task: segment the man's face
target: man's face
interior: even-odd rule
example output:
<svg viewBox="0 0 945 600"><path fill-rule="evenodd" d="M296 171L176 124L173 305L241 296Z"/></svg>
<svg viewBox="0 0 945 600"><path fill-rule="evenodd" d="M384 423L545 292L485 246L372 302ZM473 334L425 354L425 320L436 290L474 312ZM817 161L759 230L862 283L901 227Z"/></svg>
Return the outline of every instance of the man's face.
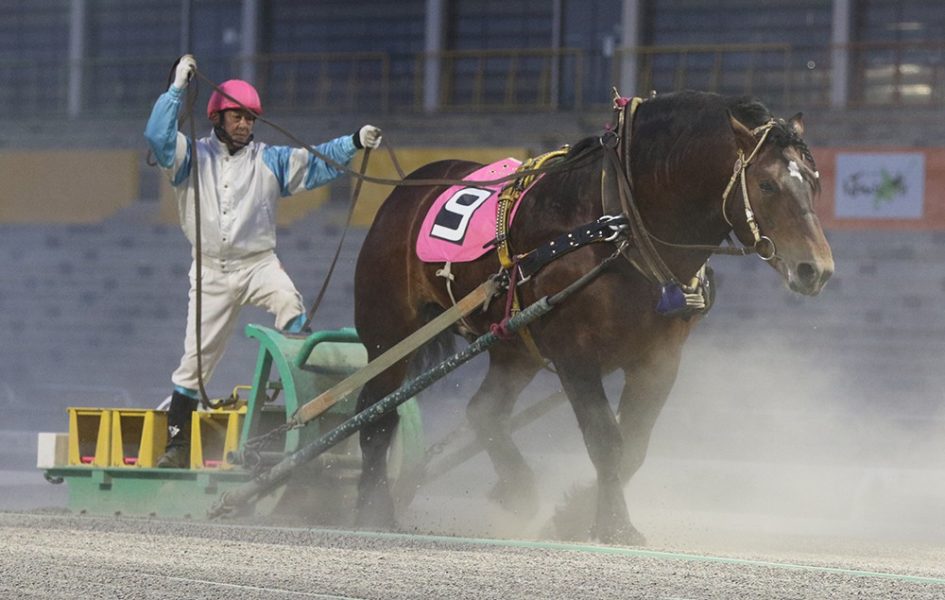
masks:
<svg viewBox="0 0 945 600"><path fill-rule="evenodd" d="M252 134L256 119L252 114L244 110L230 109L215 114L225 132L237 143L241 146L248 143Z"/></svg>

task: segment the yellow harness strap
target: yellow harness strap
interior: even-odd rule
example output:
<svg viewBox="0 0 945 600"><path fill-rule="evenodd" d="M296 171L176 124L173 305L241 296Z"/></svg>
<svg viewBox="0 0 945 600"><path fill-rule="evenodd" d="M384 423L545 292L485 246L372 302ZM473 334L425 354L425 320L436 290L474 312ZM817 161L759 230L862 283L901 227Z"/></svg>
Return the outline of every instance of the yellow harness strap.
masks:
<svg viewBox="0 0 945 600"><path fill-rule="evenodd" d="M520 200L522 195L536 180L541 174L531 174L517 179L502 189L498 199L496 226L497 251L501 266L506 269L511 269L514 265L510 252L508 237L508 230L513 207ZM549 152L527 160L516 171L530 170L540 168L549 161L566 155L570 148L566 146L558 150ZM546 368L550 368L542 356L526 325L518 331L519 336L535 359ZM509 317L521 311L517 290L514 283L508 293L512 294L512 305Z"/></svg>
<svg viewBox="0 0 945 600"><path fill-rule="evenodd" d="M508 229L513 207L520 199L524 191L533 184L540 174L533 174L524 176L515 180L501 190L498 200L496 227L497 251L501 266L507 269L512 267L513 263L510 253L508 239ZM566 155L569 149L565 147L558 150L546 153L526 160L516 171L521 171L537 169L542 167L550 160Z"/></svg>

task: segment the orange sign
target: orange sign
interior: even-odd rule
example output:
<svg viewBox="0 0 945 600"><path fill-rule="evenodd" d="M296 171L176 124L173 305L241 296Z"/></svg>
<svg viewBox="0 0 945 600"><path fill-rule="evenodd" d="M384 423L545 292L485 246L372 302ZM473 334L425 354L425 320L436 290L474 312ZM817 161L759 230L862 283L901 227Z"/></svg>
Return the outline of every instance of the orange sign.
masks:
<svg viewBox="0 0 945 600"><path fill-rule="evenodd" d="M838 229L945 230L945 149L932 148L880 147L859 147L855 148L815 148L813 152L820 175L822 193L816 211L826 229Z"/></svg>

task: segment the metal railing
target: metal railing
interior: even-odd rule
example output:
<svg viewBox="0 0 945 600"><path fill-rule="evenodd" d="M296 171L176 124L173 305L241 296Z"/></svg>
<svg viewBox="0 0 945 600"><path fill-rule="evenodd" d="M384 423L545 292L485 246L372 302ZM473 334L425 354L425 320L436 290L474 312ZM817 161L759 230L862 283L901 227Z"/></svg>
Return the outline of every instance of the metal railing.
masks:
<svg viewBox="0 0 945 600"><path fill-rule="evenodd" d="M854 106L942 106L945 102L945 42L910 42L906 43L858 43L847 46L850 58L851 85L850 104Z"/></svg>
<svg viewBox="0 0 945 600"><path fill-rule="evenodd" d="M0 109L7 115L27 115L60 114L66 112L68 99L69 76L68 67L61 62L47 61L0 61Z"/></svg>
<svg viewBox="0 0 945 600"><path fill-rule="evenodd" d="M101 59L85 61L81 66L82 72L82 94L81 109L83 113L100 115L142 113L146 114L158 95L167 89L169 75L172 64L160 59L119 58L115 59Z"/></svg>
<svg viewBox="0 0 945 600"><path fill-rule="evenodd" d="M390 56L384 53L371 52L355 53L308 53L259 55L252 60L256 76L256 81L262 90L266 90L269 106L276 110L303 111L378 111L385 113L390 112L391 92L391 77Z"/></svg>
<svg viewBox="0 0 945 600"><path fill-rule="evenodd" d="M257 55L249 59L200 59L201 70L220 81L250 71L269 109L292 112L355 112L404 113L424 110L424 99L434 95L437 110L491 112L575 110L609 104L611 85L620 85L619 75L626 60L636 61L637 86L621 92L644 95L651 91L666 92L688 88L756 96L775 107L820 107L830 105L832 80L834 56L845 56L849 71L845 100L849 106L942 106L945 102L945 42L910 42L801 47L783 44L738 44L618 48L612 56L592 55L576 48L447 51L433 54L331 53ZM114 115L146 113L166 83L170 65L166 59L124 58L86 61L76 66L61 62L0 61L0 110L12 117L40 117L68 114L70 107L82 114ZM585 74L593 73L604 82L591 88ZM425 81L431 71L440 73L438 81ZM200 90L205 99L210 90Z"/></svg>
<svg viewBox="0 0 945 600"><path fill-rule="evenodd" d="M581 50L572 48L557 49L479 50L446 51L419 55L416 60L415 75L416 79L414 109L421 110L423 105L424 78L428 60L439 63L441 76L436 90L437 103L441 110L463 109L476 111L515 110L554 110L560 108L562 95L565 88L571 92L569 108L580 108L583 103L582 93L585 56Z"/></svg>
<svg viewBox="0 0 945 600"><path fill-rule="evenodd" d="M727 44L712 45L643 47L619 51L615 68L620 69L620 60L637 60L639 93L676 91L684 89L697 89L725 94L758 96L768 102L785 106L798 102L808 106L829 104L830 82L830 47L803 48L784 44Z"/></svg>

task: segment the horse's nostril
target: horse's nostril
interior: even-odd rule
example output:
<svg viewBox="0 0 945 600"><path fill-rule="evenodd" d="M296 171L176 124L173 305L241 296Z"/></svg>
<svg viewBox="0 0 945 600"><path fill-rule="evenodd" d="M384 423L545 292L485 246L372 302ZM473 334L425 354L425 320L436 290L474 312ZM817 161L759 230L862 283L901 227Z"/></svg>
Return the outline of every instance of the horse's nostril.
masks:
<svg viewBox="0 0 945 600"><path fill-rule="evenodd" d="M818 276L815 268L809 263L800 263L797 268L798 278L806 285L810 285L816 282Z"/></svg>

